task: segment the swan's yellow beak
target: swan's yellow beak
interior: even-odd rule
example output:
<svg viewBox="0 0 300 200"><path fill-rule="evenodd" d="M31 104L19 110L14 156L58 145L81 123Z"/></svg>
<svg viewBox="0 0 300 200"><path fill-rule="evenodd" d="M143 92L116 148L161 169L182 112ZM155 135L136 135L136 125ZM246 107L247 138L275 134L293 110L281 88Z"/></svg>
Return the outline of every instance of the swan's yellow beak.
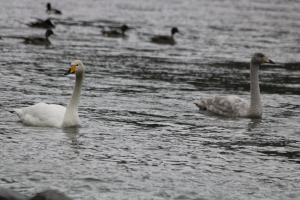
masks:
<svg viewBox="0 0 300 200"><path fill-rule="evenodd" d="M77 66L75 65L71 65L68 70L65 74L66 75L71 74L75 74L77 70Z"/></svg>
<svg viewBox="0 0 300 200"><path fill-rule="evenodd" d="M265 56L263 59L263 63L267 63L274 64L276 63L270 59L269 58Z"/></svg>

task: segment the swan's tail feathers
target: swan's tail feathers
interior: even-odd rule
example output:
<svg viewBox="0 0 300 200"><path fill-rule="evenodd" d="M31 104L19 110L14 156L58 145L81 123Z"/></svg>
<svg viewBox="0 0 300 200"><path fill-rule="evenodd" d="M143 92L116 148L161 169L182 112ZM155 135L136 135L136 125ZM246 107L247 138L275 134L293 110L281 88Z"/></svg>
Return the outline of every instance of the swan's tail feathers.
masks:
<svg viewBox="0 0 300 200"><path fill-rule="evenodd" d="M206 110L207 109L206 105L206 101L202 99L201 99L198 101L193 103L201 110Z"/></svg>

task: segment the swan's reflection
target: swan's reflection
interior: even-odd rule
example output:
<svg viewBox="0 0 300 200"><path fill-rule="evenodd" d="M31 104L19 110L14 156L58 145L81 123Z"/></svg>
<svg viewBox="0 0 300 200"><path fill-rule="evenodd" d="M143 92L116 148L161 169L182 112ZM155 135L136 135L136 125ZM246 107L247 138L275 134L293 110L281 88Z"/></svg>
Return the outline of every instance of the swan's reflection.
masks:
<svg viewBox="0 0 300 200"><path fill-rule="evenodd" d="M79 141L78 140L79 136L80 138L80 131L79 133L80 127L65 127L67 128L63 128L63 132L67 134L65 135L70 139L71 143L70 143L72 148L75 148L73 149L78 150L80 145Z"/></svg>
<svg viewBox="0 0 300 200"><path fill-rule="evenodd" d="M254 129L260 124L262 123L262 119L260 118L251 118L248 124L247 129L248 131L252 131Z"/></svg>

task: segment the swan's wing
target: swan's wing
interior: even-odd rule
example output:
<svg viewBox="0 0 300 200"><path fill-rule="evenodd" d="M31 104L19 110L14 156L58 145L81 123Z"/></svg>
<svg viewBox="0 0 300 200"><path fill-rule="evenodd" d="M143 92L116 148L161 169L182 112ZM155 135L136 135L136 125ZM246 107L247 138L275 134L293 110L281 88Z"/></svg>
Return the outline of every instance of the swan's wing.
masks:
<svg viewBox="0 0 300 200"><path fill-rule="evenodd" d="M38 126L46 126L59 127L62 125L66 108L62 106L53 104L39 103L22 109L17 109L15 110L19 117L22 122L27 125Z"/></svg>
<svg viewBox="0 0 300 200"><path fill-rule="evenodd" d="M198 102L195 103L200 109L207 110L214 113L225 116L229 116L233 117L240 116L245 116L248 114L249 106L248 102L236 96L215 96L210 98L202 99Z"/></svg>

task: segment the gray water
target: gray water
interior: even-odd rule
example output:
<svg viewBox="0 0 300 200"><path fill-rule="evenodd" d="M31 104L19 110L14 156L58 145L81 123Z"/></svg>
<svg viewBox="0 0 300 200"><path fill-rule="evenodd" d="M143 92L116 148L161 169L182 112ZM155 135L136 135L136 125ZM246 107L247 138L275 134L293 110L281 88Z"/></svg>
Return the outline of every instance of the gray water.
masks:
<svg viewBox="0 0 300 200"><path fill-rule="evenodd" d="M59 189L75 199L89 200L180 199L207 200L228 199L274 199L283 200L300 199L300 89L300 2L291 0L257 0L253 1L215 0L211 1L201 0L159 0L141 1L137 0L83 1L51 1L53 6L62 9L63 16L51 16L57 27L50 47L25 45L20 38L35 35L43 35L45 30L28 28L25 24L39 18L46 18L45 9L46 1L22 0L0 0L0 53L1 104L0 121L0 186L13 189L29 195L48 188ZM65 129L33 127L24 126L11 111L15 108L27 106L40 102L67 105L75 81L62 75L73 59L81 59L87 68L79 110L82 127ZM257 51L265 53L279 65L262 67L260 74L261 86L264 108L262 120L225 118L199 111L192 103L200 98L215 94L236 94L248 99L249 91L249 61L252 54ZM177 46L166 46L151 44L148 38L154 34L167 34L172 26L177 26L182 33L176 36ZM125 22L131 27L127 39L112 39L101 36L101 27L119 26Z"/></svg>

